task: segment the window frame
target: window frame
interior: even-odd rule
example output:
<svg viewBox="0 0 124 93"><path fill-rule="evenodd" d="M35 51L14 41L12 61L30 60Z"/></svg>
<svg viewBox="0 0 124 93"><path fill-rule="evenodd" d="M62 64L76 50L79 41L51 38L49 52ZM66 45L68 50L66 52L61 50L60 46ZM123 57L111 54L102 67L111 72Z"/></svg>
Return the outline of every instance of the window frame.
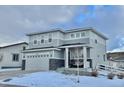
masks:
<svg viewBox="0 0 124 93"><path fill-rule="evenodd" d="M15 62L19 62L19 54L17 53L13 53L12 56L12 61Z"/></svg>
<svg viewBox="0 0 124 93"><path fill-rule="evenodd" d="M85 32L81 32L81 37L85 37L86 35L86 33Z"/></svg>
<svg viewBox="0 0 124 93"><path fill-rule="evenodd" d="M76 34L76 38L80 38L80 33L78 31Z"/></svg>
<svg viewBox="0 0 124 93"><path fill-rule="evenodd" d="M41 39L41 43L45 43L45 40L43 39Z"/></svg>
<svg viewBox="0 0 124 93"><path fill-rule="evenodd" d="M36 45L38 42L37 40L33 40L35 41L32 43Z"/></svg>
<svg viewBox="0 0 124 93"><path fill-rule="evenodd" d="M71 38L75 38L75 34L73 33L71 33ZM72 37L72 35L73 35L73 36Z"/></svg>

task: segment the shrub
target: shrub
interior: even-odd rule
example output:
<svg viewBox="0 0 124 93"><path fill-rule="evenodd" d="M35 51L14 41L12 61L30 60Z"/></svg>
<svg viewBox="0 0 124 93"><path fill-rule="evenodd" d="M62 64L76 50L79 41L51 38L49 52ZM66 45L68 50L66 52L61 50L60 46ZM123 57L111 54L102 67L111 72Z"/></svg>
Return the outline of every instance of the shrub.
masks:
<svg viewBox="0 0 124 93"><path fill-rule="evenodd" d="M92 76L97 77L98 75L98 71L97 70L93 70L91 73Z"/></svg>
<svg viewBox="0 0 124 93"><path fill-rule="evenodd" d="M124 78L124 74L122 73L121 73L117 75L118 79L123 79Z"/></svg>
<svg viewBox="0 0 124 93"><path fill-rule="evenodd" d="M113 79L115 75L113 73L109 73L108 75L108 79Z"/></svg>

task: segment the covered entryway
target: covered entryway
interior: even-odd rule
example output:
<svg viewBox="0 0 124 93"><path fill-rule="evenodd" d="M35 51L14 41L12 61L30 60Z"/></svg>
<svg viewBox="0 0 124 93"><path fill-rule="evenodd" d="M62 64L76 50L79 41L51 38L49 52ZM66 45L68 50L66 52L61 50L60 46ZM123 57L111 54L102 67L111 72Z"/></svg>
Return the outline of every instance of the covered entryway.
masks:
<svg viewBox="0 0 124 93"><path fill-rule="evenodd" d="M65 49L65 54L64 52L65 58L64 56L65 60L65 68L76 68L77 66L78 61L79 63L79 67L82 68L92 68L92 60L90 56L90 54L91 50L90 52L91 47L90 46L78 45L70 45L72 46L67 46L61 47Z"/></svg>

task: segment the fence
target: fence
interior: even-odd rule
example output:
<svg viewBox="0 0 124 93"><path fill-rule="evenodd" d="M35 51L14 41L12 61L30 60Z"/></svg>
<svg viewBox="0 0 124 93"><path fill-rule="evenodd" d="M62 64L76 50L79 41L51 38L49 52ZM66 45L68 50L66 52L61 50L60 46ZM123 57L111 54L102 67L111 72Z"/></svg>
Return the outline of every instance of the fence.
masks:
<svg viewBox="0 0 124 93"><path fill-rule="evenodd" d="M104 70L116 73L116 74L120 73L124 73L124 68L114 67L107 65L99 65L99 70Z"/></svg>

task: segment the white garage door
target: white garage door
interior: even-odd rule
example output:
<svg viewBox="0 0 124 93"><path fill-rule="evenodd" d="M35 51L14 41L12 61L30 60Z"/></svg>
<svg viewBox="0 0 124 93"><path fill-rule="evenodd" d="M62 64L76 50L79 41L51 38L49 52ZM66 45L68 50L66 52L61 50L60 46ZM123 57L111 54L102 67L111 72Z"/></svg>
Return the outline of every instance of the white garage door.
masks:
<svg viewBox="0 0 124 93"><path fill-rule="evenodd" d="M26 70L49 70L49 57L45 56L45 58L43 54L43 57L40 57L36 56L38 57L27 58L26 63ZM40 56L41 56L41 55L40 54Z"/></svg>

